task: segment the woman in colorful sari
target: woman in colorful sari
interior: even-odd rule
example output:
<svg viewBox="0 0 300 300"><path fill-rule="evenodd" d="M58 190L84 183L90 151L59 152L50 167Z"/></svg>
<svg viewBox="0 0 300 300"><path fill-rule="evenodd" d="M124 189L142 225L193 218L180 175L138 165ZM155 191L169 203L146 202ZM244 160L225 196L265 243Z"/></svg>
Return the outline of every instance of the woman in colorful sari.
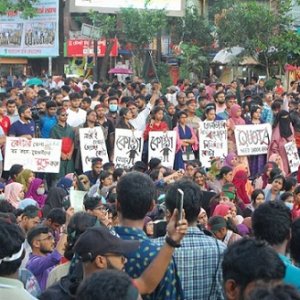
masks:
<svg viewBox="0 0 300 300"><path fill-rule="evenodd" d="M198 140L192 128L191 128L186 125L187 119L187 113L182 111L178 115L178 125L174 129L177 135L176 150L174 165L174 169L176 170L180 169L184 169L186 160L187 161L195 159L194 151L198 151Z"/></svg>

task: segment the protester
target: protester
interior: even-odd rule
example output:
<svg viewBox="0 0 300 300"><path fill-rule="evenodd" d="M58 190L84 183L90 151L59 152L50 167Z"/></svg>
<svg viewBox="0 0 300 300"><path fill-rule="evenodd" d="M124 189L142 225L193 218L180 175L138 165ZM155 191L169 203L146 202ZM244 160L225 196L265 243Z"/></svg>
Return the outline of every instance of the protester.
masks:
<svg viewBox="0 0 300 300"><path fill-rule="evenodd" d="M28 190L25 195L26 198L31 198L35 200L38 204L39 208L43 208L47 197L45 194L45 185L43 180L39 178L36 178L32 180L29 186Z"/></svg>
<svg viewBox="0 0 300 300"><path fill-rule="evenodd" d="M5 186L4 192L5 194L5 199L16 208L18 208L20 201L24 199L24 188L22 184L17 182L13 182Z"/></svg>

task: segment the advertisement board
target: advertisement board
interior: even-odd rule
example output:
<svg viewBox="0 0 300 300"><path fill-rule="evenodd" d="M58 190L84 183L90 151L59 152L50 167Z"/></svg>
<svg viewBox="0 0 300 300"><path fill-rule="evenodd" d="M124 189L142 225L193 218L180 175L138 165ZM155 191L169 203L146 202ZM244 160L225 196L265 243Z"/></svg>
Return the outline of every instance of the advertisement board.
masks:
<svg viewBox="0 0 300 300"><path fill-rule="evenodd" d="M4 15L0 15L0 57L55 57L59 55L58 26L58 20L59 0L40 0L35 6L37 9L37 14L32 18L25 19L21 17L20 12L11 12L11 11Z"/></svg>

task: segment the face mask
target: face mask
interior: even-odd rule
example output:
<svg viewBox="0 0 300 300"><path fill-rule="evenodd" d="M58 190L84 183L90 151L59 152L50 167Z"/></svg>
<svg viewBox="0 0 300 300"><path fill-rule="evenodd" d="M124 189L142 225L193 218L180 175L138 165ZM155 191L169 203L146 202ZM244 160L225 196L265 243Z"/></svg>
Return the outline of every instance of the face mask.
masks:
<svg viewBox="0 0 300 300"><path fill-rule="evenodd" d="M285 203L285 204L291 211L293 208L293 203Z"/></svg>
<svg viewBox="0 0 300 300"><path fill-rule="evenodd" d="M118 109L118 105L116 104L110 104L109 106L109 110L112 112L116 112Z"/></svg>
<svg viewBox="0 0 300 300"><path fill-rule="evenodd" d="M3 193L1 194L0 195L0 201L3 200L5 200L5 194Z"/></svg>
<svg viewBox="0 0 300 300"><path fill-rule="evenodd" d="M36 192L38 195L43 195L45 192L45 188L38 188Z"/></svg>

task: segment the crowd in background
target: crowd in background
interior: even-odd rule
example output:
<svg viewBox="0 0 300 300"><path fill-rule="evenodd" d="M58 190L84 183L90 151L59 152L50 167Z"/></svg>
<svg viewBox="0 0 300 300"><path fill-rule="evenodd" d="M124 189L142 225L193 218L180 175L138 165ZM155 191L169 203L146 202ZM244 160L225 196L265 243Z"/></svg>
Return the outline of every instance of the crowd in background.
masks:
<svg viewBox="0 0 300 300"><path fill-rule="evenodd" d="M20 164L13 165L9 171L3 171L0 186L0 243L5 246L0 251L0 294L6 297L17 296L21 299L135 299L147 299L300 299L300 189L298 173L291 173L284 145L293 140L300 150L300 99L298 82L292 82L289 88L284 88L279 78L273 90L267 90L264 79L251 78L251 82L233 81L228 85L206 79L198 83L181 80L166 89L156 80L146 84L140 77L127 78L124 84L115 76L110 84L85 79L56 77L36 80L16 77L10 82L5 78L0 79L0 143L2 147L1 163L5 160L5 142L7 136L62 139L62 144L59 174L36 173ZM199 122L212 122L225 120L228 136L228 155L224 157L212 157L209 168L204 168L199 159ZM143 131L145 144L142 159L129 168L119 168L113 164L115 132L118 128ZM253 125L267 123L273 127L267 154L238 156L234 132L237 125ZM102 128L110 161L105 164L100 156L91 160L91 171L83 172L80 149L79 128ZM147 147L149 131L176 131L176 152L173 168L166 168L159 158L148 158ZM70 199L71 191L84 191L84 211L74 213ZM184 218L178 221L178 199L181 194L183 198Z"/></svg>

